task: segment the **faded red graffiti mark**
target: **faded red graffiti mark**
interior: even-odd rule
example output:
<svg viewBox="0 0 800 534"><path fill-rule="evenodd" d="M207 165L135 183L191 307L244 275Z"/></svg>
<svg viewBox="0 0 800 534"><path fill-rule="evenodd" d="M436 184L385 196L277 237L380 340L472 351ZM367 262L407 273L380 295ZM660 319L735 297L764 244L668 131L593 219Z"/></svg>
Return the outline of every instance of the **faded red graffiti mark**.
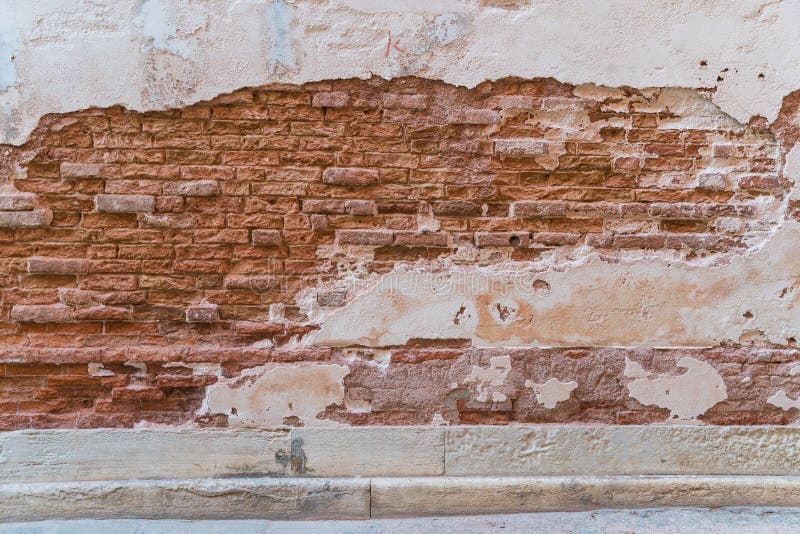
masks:
<svg viewBox="0 0 800 534"><path fill-rule="evenodd" d="M393 41L391 31L388 32L388 37L385 55L385 57L389 57L391 50L393 49L406 55L407 51L399 46L398 45L398 41Z"/></svg>

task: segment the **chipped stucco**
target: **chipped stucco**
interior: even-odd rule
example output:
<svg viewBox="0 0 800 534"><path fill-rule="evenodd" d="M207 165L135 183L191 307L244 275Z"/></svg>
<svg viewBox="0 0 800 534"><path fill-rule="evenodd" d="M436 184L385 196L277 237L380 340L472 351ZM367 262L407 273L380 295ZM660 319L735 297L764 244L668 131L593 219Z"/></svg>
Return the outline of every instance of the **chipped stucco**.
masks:
<svg viewBox="0 0 800 534"><path fill-rule="evenodd" d="M0 7L0 142L21 143L44 114L118 104L141 110L158 109L197 102L241 87L276 82L300 82L330 78L418 75L468 86L505 76L552 77L565 82L623 86L715 87L714 101L740 122L758 115L774 120L784 95L800 86L800 52L784 44L797 41L800 3L751 0L697 2L544 0L535 2L486 3L475 0L445 0L430 2L405 2L400 6L359 0L297 1L215 0L211 1L123 0L51 0L38 2L6 1Z"/></svg>
<svg viewBox="0 0 800 534"><path fill-rule="evenodd" d="M473 366L469 374L463 382L468 385L475 384L477 394L475 398L479 402L503 402L507 400L507 396L497 389L504 385L504 382L511 370L511 360L509 356L491 357L488 367Z"/></svg>
<svg viewBox="0 0 800 534"><path fill-rule="evenodd" d="M546 408L551 409L555 408L559 403L569 400L572 392L578 387L578 383L574 381L563 382L555 378L551 378L545 382L540 384L527 379L524 387L532 388L536 396L536 400Z"/></svg>

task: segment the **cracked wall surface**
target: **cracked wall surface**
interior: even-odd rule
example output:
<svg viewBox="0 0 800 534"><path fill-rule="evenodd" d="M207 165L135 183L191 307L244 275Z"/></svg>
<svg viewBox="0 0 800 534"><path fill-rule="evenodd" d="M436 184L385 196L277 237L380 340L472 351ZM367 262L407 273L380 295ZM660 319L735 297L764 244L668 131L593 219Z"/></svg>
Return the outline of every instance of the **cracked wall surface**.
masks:
<svg viewBox="0 0 800 534"><path fill-rule="evenodd" d="M792 424L800 406L797 367L800 230L796 182L800 177L798 63L780 39L793 40L800 7L792 2L741 2L738 11L722 3L410 2L400 12L353 0L336 2L69 2L62 0L36 5L10 2L0 27L0 108L3 144L0 160L0 428L188 426L304 427L350 425L577 423Z"/></svg>

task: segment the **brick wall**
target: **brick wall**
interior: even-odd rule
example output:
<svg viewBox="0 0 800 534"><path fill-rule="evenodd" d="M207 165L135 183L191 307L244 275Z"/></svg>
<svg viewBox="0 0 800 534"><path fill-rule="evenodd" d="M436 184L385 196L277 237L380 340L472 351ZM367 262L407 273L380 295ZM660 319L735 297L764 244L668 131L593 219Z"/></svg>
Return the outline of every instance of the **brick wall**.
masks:
<svg viewBox="0 0 800 534"><path fill-rule="evenodd" d="M556 249L598 251L610 258L659 256L684 260L741 252L775 227L790 185L781 175L782 148L778 138L758 119L746 127L727 117L696 92L683 90L576 87L547 80L503 80L467 89L415 78L387 81L373 78L243 90L186 108L141 114L117 108L95 109L46 118L26 146L6 151L4 173L13 174L0 194L0 428L130 426L138 422L227 425L225 414L201 413L206 385L266 363L351 361L351 372L345 379L345 401L370 404L368 414L333 405L321 416L360 424L427 423L437 413L452 422L567 421L634 423L660 421L669 413L631 400L618 379L627 353L621 349L518 349L511 356L532 376L565 368L583 378L572 399L549 411L525 400L521 378L511 380L503 402L478 402L450 383L472 365L485 365L498 352L471 348L456 340L422 340L412 347L388 347L391 363L387 375L373 365L352 364L351 349L317 348L301 341L319 326L297 299L312 294L312 309L330 312L354 296L334 283L343 278L389 272L401 262L436 259L471 250L458 261L479 265L537 259ZM703 417L719 424L787 422L787 413L752 400L764 385L788 376L793 347L734 347L692 352L694 357L712 362L729 382L729 398ZM661 356L672 362L682 354L644 349L636 353L658 369ZM732 386L744 375L757 377L757 392Z"/></svg>

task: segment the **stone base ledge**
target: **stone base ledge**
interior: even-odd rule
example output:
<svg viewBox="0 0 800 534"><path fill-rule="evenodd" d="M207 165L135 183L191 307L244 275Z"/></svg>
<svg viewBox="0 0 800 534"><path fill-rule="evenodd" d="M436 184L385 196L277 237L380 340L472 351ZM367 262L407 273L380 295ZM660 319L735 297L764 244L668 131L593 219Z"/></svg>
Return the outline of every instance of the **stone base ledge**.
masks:
<svg viewBox="0 0 800 534"><path fill-rule="evenodd" d="M392 427L304 428L288 430L229 429L41 430L0 433L0 522L92 518L236 519L350 519L589 510L607 508L762 506L800 506L800 427L610 426L523 425L504 427Z"/></svg>
<svg viewBox="0 0 800 534"><path fill-rule="evenodd" d="M0 433L0 483L249 477L382 477L602 475L781 475L800 476L800 427L770 426L622 426L522 425L518 426L384 427L299 428L290 430L229 429L223 430L181 429L149 429L33 430Z"/></svg>
<svg viewBox="0 0 800 534"><path fill-rule="evenodd" d="M0 522L83 519L238 519L293 520L352 519L583 511L601 509L661 508L665 507L800 506L800 477L753 476L542 476L538 477L400 477L333 479L287 478L149 480L14 484L0 485Z"/></svg>

